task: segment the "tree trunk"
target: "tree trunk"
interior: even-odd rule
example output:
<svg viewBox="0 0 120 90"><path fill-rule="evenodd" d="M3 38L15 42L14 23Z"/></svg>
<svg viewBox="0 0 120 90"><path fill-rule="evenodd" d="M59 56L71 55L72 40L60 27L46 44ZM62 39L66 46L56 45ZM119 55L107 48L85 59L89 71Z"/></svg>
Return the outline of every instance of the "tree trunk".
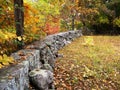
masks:
<svg viewBox="0 0 120 90"><path fill-rule="evenodd" d="M74 21L75 23L75 17L76 16L72 15L72 30L74 30L75 25Z"/></svg>
<svg viewBox="0 0 120 90"><path fill-rule="evenodd" d="M23 0L14 0L14 11L15 23L16 31L16 35L21 38L21 40L17 39L18 43L18 49L21 49L23 46L23 41L22 37L24 32L24 17L23 4Z"/></svg>

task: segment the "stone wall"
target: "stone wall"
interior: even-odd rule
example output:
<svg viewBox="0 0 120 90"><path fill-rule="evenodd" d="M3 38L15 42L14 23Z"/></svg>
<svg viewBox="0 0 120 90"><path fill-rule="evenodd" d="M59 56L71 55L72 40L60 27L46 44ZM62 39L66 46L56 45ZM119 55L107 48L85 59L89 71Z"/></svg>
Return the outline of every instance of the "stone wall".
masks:
<svg viewBox="0 0 120 90"><path fill-rule="evenodd" d="M24 49L14 53L11 55L14 59L16 62L16 63L12 65L5 68L0 69L0 90L32 90L29 85L30 83L30 82L34 85L40 89L38 90L44 90L53 89L52 85L53 79L53 75L54 64L56 59L59 55L58 54L58 50L60 49L71 42L75 38L79 37L83 34L81 34L81 30L77 30L79 31L70 31L56 34L47 36L44 40L40 41L37 41L30 45L29 45ZM35 81L35 79L36 78L40 81ZM37 84L38 82L38 86Z"/></svg>

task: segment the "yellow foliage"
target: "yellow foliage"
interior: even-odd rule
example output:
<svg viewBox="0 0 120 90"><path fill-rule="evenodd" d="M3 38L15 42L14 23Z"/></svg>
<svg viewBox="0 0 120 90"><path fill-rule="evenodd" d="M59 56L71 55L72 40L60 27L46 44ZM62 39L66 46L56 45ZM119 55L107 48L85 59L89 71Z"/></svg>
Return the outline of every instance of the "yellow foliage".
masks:
<svg viewBox="0 0 120 90"><path fill-rule="evenodd" d="M32 26L32 32L35 33L37 32L38 28L36 26Z"/></svg>
<svg viewBox="0 0 120 90"><path fill-rule="evenodd" d="M84 42L86 42L82 44L85 46L93 46L94 44L94 42L93 37L89 36L85 36L87 37L84 37Z"/></svg>
<svg viewBox="0 0 120 90"><path fill-rule="evenodd" d="M2 68L4 66L0 64L0 68Z"/></svg>
<svg viewBox="0 0 120 90"><path fill-rule="evenodd" d="M9 65L9 64L14 62L14 59L13 58L8 56L5 54L2 55L4 56L0 56L0 61L1 65L0 63L0 68L4 67L5 65Z"/></svg>
<svg viewBox="0 0 120 90"><path fill-rule="evenodd" d="M16 37L17 36L13 33L7 32L3 32L1 29L0 32L0 43L3 43L5 41L10 40Z"/></svg>
<svg viewBox="0 0 120 90"><path fill-rule="evenodd" d="M40 22L39 18L41 18L37 15L39 15L39 11L30 5L31 4L26 3L24 4L25 10L25 16L24 14L25 18L25 23L24 21L25 25L25 28L26 32L27 32L31 33L36 34L38 30L40 30L38 27L38 23L41 23ZM39 24L39 25L40 25L41 24Z"/></svg>

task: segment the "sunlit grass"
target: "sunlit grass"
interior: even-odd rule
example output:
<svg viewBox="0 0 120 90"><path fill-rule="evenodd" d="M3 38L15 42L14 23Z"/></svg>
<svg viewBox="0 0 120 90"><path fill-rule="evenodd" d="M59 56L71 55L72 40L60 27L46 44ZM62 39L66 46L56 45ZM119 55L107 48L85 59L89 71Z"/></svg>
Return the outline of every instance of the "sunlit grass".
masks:
<svg viewBox="0 0 120 90"><path fill-rule="evenodd" d="M55 75L56 81L56 87L71 88L74 89L75 87L80 89L82 86L86 88L87 89L108 89L116 89L120 88L120 48L120 36L84 36L77 39L71 44L66 46L61 50L58 52L64 55L64 57L57 60L56 64ZM64 86L60 85L57 84L57 82L60 82L57 76L57 75L61 75L61 78L65 84ZM80 86L80 81L81 81L86 84L84 84ZM70 78L68 81L67 81L63 78ZM62 75L65 71L66 74L64 76ZM70 76L68 77L66 76L67 73ZM62 74L60 70L62 70ZM85 86L88 85L89 87ZM76 80L77 83L75 83ZM90 87L89 85L90 83ZM92 80L91 79L92 77ZM73 82L74 81L74 84ZM91 83L92 82L92 85ZM66 87L65 86L66 84Z"/></svg>

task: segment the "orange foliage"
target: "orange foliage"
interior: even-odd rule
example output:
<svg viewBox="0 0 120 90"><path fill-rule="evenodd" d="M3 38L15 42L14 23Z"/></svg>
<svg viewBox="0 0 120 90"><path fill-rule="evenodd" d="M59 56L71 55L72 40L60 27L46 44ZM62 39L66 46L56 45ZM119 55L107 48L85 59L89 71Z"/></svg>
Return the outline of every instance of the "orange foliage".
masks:
<svg viewBox="0 0 120 90"><path fill-rule="evenodd" d="M26 3L24 5L25 13L24 11L25 23L24 21L26 32L30 32L31 34L31 30L35 35L35 32L36 34L39 29L37 25L39 22L39 16L37 16L38 12L37 10L33 8L30 4Z"/></svg>
<svg viewBox="0 0 120 90"><path fill-rule="evenodd" d="M58 25L54 26L53 26L48 23L47 23L45 27L45 30L44 31L48 34L46 35L54 34L58 32L59 32L59 26Z"/></svg>
<svg viewBox="0 0 120 90"><path fill-rule="evenodd" d="M0 5L2 6L0 7L2 11L1 12L3 13L0 13L0 28L2 28L2 29L6 27L7 26L13 26L14 20L14 14L13 9L9 6L5 4L2 4L4 5Z"/></svg>
<svg viewBox="0 0 120 90"><path fill-rule="evenodd" d="M59 18L53 18L51 23L49 22L46 23L44 31L45 33L46 31L47 35L54 34L58 32L59 32L60 28L60 22Z"/></svg>

